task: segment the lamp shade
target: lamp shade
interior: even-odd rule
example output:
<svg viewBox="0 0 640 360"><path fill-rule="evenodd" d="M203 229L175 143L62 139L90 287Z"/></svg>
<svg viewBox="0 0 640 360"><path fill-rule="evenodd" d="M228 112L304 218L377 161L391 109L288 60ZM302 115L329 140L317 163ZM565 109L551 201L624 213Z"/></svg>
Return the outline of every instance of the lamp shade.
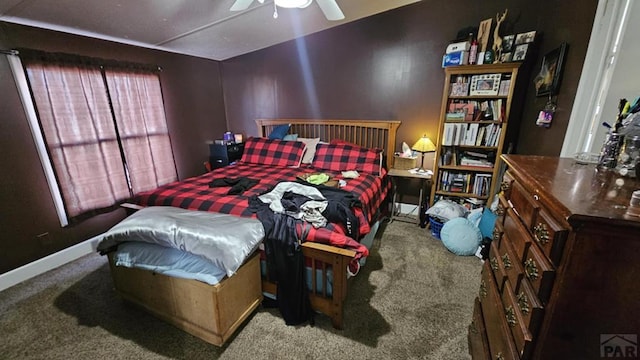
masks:
<svg viewBox="0 0 640 360"><path fill-rule="evenodd" d="M433 142L425 135L424 135L412 146L412 150L423 153L431 152L435 152L436 148Z"/></svg>

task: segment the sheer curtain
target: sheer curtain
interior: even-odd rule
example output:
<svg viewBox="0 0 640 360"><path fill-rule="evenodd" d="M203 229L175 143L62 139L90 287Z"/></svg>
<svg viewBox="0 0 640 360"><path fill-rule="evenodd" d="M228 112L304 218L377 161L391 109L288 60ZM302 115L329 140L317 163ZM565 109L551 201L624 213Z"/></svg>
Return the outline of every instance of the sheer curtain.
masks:
<svg viewBox="0 0 640 360"><path fill-rule="evenodd" d="M72 218L96 210L108 208L138 192L151 189L178 179L166 121L158 73L130 68L105 70L97 64L81 62L50 61L30 58L24 64L26 73L49 157L54 169L67 217Z"/></svg>

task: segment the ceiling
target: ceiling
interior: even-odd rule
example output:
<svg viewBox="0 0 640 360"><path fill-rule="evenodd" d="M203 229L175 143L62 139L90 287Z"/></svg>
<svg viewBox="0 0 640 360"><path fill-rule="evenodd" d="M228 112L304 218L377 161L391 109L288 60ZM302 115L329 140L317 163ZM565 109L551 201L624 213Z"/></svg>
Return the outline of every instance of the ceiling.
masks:
<svg viewBox="0 0 640 360"><path fill-rule="evenodd" d="M274 8L273 0L267 0L262 4L255 0L247 10L236 12L229 11L235 0L1 0L0 5L0 21L8 22L55 30L150 48L158 49L216 60L224 60L316 32L420 1L416 0L336 0L346 18L339 21L327 21L316 2L303 9L290 9L278 8L278 19L273 18Z"/></svg>

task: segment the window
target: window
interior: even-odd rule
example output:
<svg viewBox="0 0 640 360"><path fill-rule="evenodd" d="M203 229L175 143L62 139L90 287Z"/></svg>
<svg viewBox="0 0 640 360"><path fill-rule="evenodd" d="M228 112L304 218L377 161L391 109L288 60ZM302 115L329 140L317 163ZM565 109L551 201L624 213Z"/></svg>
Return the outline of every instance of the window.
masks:
<svg viewBox="0 0 640 360"><path fill-rule="evenodd" d="M108 208L138 192L148 190L175 180L177 176L164 110L158 73L147 70L103 66L95 61L69 61L65 58L62 62L59 58L42 60L42 56L24 58L24 75L32 97L22 102L33 101L33 115L37 114L37 128L41 133L45 151L41 151L43 164L50 161L55 181L49 181L54 197L59 196L63 209L57 209L64 227L66 220L89 214L94 211ZM38 133L32 123L32 132Z"/></svg>

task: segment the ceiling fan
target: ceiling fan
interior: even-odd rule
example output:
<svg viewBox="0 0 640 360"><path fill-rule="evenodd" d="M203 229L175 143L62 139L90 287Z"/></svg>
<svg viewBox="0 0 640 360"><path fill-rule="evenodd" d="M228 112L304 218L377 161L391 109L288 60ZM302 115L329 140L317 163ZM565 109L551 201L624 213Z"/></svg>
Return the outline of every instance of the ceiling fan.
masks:
<svg viewBox="0 0 640 360"><path fill-rule="evenodd" d="M345 18L344 14L336 2L336 0L315 0L327 19L327 20L332 21L341 20ZM314 0L274 0L274 6L275 10L274 14L274 18L277 18L277 7L288 8L307 8ZM252 4L253 0L236 0L230 9L230 11L241 11L247 9ZM262 4L266 0L256 0Z"/></svg>

